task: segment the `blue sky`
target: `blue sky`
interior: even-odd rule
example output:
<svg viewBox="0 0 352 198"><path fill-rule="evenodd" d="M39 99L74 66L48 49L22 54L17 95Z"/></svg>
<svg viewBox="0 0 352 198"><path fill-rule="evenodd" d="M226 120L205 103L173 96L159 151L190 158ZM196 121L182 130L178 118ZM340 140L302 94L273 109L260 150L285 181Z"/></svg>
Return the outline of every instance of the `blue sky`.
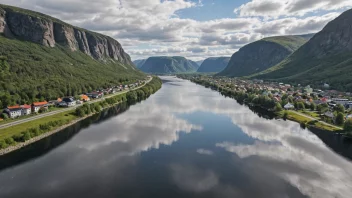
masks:
<svg viewBox="0 0 352 198"><path fill-rule="evenodd" d="M306 34L319 32L329 21L334 19L344 11L352 7L352 0L216 0L93 0L11 0L1 0L2 3L29 9L51 15L71 24L108 35L119 41L134 60L156 56L184 56L193 60L201 60L209 57L230 56L244 45L269 36Z"/></svg>

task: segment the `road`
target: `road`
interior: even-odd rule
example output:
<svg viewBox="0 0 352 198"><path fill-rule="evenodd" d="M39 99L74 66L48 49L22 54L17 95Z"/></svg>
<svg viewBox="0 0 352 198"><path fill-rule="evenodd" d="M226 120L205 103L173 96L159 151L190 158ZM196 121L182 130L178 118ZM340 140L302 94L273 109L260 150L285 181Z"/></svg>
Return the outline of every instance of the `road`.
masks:
<svg viewBox="0 0 352 198"><path fill-rule="evenodd" d="M290 111L304 117L311 119L315 121L317 121L324 124L325 125L326 125L337 128L341 130L343 130L342 128L331 124L327 123L323 121L321 121L315 118L305 114L295 111Z"/></svg>
<svg viewBox="0 0 352 198"><path fill-rule="evenodd" d="M24 119L11 122L6 124L0 125L0 129L8 128L9 127L35 120L46 117L50 116L64 112L76 109L78 107L84 105L82 104L72 107L66 108L59 110L54 111L41 114L31 117ZM88 102L89 104L99 102L106 99L107 98L109 98L126 93L130 91L131 91L130 89L129 91L125 91L119 92L115 94L109 95L100 99L95 100ZM134 90L138 89L144 86L152 80L154 78L150 78L144 85L137 87L133 89L131 90Z"/></svg>

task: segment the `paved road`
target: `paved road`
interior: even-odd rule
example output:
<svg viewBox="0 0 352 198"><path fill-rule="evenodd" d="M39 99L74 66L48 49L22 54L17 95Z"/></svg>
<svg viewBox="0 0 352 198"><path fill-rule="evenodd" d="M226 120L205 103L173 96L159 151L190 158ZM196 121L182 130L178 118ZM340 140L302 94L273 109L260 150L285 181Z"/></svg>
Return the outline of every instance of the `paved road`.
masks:
<svg viewBox="0 0 352 198"><path fill-rule="evenodd" d="M341 130L343 130L342 128L331 124L327 123L323 121L321 121L315 118L305 114L295 111L290 111L292 112L307 118L311 119L315 121L317 121L326 125L337 128Z"/></svg>
<svg viewBox="0 0 352 198"><path fill-rule="evenodd" d="M41 114L31 117L25 119L19 120L12 122L6 124L0 125L0 129L8 128L9 127L24 123L42 118L50 116L64 112L76 109L78 107L84 105L82 104L72 107L66 108L59 110L54 111ZM109 98L129 92L127 91L123 91L112 95L109 95L100 99L95 100L88 102L91 103L99 102L107 98ZM140 88L144 86L152 80L152 78L150 78L144 85L137 87L131 90L135 90Z"/></svg>

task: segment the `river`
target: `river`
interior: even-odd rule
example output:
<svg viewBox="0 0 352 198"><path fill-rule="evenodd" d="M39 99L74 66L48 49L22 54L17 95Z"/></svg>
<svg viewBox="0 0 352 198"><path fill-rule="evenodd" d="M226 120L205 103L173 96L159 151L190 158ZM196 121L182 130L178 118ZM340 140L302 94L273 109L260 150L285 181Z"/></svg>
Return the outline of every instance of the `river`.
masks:
<svg viewBox="0 0 352 198"><path fill-rule="evenodd" d="M148 99L130 107L122 104L72 126L61 132L37 142L27 147L0 158L0 198L12 197L27 198L48 197L52 198L95 197L121 197L132 198L136 197L169 198L177 197L188 198L209 197L290 198L308 197L325 198L352 198L352 165L351 161L352 143L343 141L342 137L324 132L313 132L302 128L295 122L271 119L259 113L255 113L245 106L238 104L235 100L223 97L219 93L187 81L171 77L162 77L164 82L162 88Z"/></svg>

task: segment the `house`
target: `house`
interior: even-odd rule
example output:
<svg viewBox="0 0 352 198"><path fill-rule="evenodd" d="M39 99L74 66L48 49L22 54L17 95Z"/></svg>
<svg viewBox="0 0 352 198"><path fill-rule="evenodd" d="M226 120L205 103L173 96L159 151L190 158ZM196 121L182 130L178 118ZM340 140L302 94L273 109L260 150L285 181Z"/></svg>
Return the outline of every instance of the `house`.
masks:
<svg viewBox="0 0 352 198"><path fill-rule="evenodd" d="M57 106L61 101L62 103L62 99L60 98L56 99L58 100L52 100L48 102L48 105L53 106Z"/></svg>
<svg viewBox="0 0 352 198"><path fill-rule="evenodd" d="M333 112L329 111L328 111L324 113L324 116L333 120L334 120L334 116Z"/></svg>
<svg viewBox="0 0 352 198"><path fill-rule="evenodd" d="M91 101L90 100L90 98L86 95L83 94L83 96L82 94L80 99L85 102Z"/></svg>
<svg viewBox="0 0 352 198"><path fill-rule="evenodd" d="M349 100L348 99L338 98L332 98L332 101L336 103L337 104L345 105L345 104L349 103Z"/></svg>
<svg viewBox="0 0 352 198"><path fill-rule="evenodd" d="M18 104L17 106L10 106L5 109L4 108L4 113L8 114L10 118L16 118L22 116L22 106L21 108Z"/></svg>
<svg viewBox="0 0 352 198"><path fill-rule="evenodd" d="M94 99L101 98L104 96L103 92L94 92L90 93L85 94L90 98Z"/></svg>
<svg viewBox="0 0 352 198"><path fill-rule="evenodd" d="M77 105L76 104L76 102L73 97L65 97L67 98L63 98L62 102L65 102L69 108L70 107Z"/></svg>
<svg viewBox="0 0 352 198"><path fill-rule="evenodd" d="M23 104L25 105L21 105L22 111L22 115L30 115L31 113L31 105Z"/></svg>
<svg viewBox="0 0 352 198"><path fill-rule="evenodd" d="M284 107L284 109L288 110L289 109L294 109L294 105L290 104L292 103L287 103Z"/></svg>
<svg viewBox="0 0 352 198"><path fill-rule="evenodd" d="M47 110L48 108L48 102L44 101L45 102L33 102L32 107L32 112L35 113L39 112L40 109L43 108Z"/></svg>
<svg viewBox="0 0 352 198"><path fill-rule="evenodd" d="M56 105L59 107L68 107L68 104L65 102L63 101L59 103Z"/></svg>

